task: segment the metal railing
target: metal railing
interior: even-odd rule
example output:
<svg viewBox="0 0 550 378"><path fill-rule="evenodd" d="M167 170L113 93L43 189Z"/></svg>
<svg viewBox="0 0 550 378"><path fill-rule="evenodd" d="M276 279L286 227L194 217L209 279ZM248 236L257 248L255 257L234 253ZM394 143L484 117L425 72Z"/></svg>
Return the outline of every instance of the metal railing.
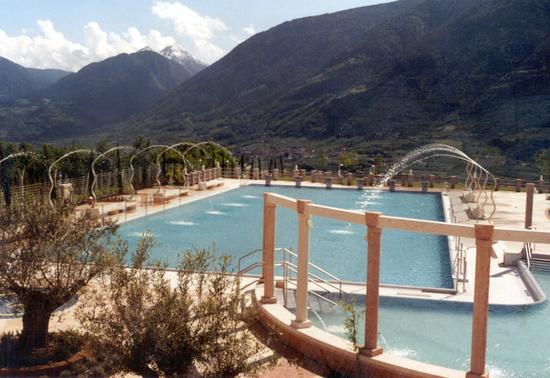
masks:
<svg viewBox="0 0 550 378"><path fill-rule="evenodd" d="M286 307L288 302L288 293L289 285L297 286L296 281L297 265L293 263L293 258L297 259L298 255L289 249L285 248L276 248L274 252L282 254L282 260L275 260L275 268L283 268L283 296ZM340 298L347 293L342 288L343 281L334 275L309 261L309 268L318 271L317 275L308 271L308 281L323 291L325 295L334 292L328 289L330 288L337 292ZM255 249L239 258L237 266L237 276L239 279L246 274L258 268L262 267L263 261L255 261L249 265L243 266L243 261L263 251L260 249ZM309 294L334 306L338 305L336 302L313 290L308 290ZM258 278L239 288L242 290L259 281L261 277ZM323 274L330 279L322 278L320 274Z"/></svg>

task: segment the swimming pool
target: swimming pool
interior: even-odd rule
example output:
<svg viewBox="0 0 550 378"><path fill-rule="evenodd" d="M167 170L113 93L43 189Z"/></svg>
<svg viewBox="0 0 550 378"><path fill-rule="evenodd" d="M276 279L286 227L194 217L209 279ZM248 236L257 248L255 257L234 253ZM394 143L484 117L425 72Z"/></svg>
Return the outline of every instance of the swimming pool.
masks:
<svg viewBox="0 0 550 378"><path fill-rule="evenodd" d="M145 230L150 230L156 238L156 244L152 252L153 257L174 266L182 252L188 249L213 247L216 254L226 253L238 257L262 246L263 193L267 191L301 199L309 199L315 203L347 209L364 210L375 211L380 211L387 215L432 220L444 220L440 194L432 193L426 194L402 192L398 193L336 189L300 188L277 186L269 187L250 185L125 223L119 229L119 234L127 240L131 250ZM382 234L381 283L429 287L452 288L452 278L447 238L434 235L388 230ZM323 218L314 217L311 233L310 260L343 280L365 282L366 256L365 227ZM276 247L289 247L296 251L297 231L296 214L286 209L277 209Z"/></svg>
<svg viewBox="0 0 550 378"><path fill-rule="evenodd" d="M465 371L469 370L470 343L472 318L472 304L447 302L381 297L379 319L379 344L386 352L417 360ZM548 340L550 340L550 305L546 302L541 304L529 306L491 306L489 311L487 353L487 365L491 377L550 377L550 354L548 350ZM329 332L345 337L343 322L346 316L342 309L337 308L331 312L319 314L323 323L311 312L309 318L316 326ZM545 292L550 292L550 273L535 272L536 279ZM362 344L364 333L364 315L359 322L359 334ZM356 303L357 312L363 313L365 307L363 303Z"/></svg>

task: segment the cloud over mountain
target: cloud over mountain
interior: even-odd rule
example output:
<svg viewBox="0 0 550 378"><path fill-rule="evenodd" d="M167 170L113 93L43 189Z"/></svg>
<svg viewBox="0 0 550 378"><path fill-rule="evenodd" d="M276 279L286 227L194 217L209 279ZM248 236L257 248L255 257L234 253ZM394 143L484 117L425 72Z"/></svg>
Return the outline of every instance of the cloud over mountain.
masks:
<svg viewBox="0 0 550 378"><path fill-rule="evenodd" d="M62 33L56 30L54 24L51 20L38 20L37 23L40 31L35 37L25 34L10 36L0 29L0 56L27 67L40 68L54 68L75 71L88 64L97 61L122 53L129 53L134 52L146 46L159 50L175 43L174 38L162 35L159 31L151 30L144 35L135 27L128 28L126 32L118 34L104 31L97 22L90 22L83 27L84 37L84 44L73 42Z"/></svg>

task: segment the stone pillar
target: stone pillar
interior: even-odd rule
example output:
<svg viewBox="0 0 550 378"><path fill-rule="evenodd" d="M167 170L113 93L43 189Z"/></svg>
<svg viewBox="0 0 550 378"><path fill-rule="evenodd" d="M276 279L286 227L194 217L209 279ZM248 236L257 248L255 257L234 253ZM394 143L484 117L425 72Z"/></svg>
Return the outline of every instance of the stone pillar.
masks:
<svg viewBox="0 0 550 378"><path fill-rule="evenodd" d="M389 190L391 192L395 192L395 187L396 181L394 180L388 180Z"/></svg>
<svg viewBox="0 0 550 378"><path fill-rule="evenodd" d="M300 171L296 169L293 171L293 178L299 177L300 173Z"/></svg>
<svg viewBox="0 0 550 378"><path fill-rule="evenodd" d="M524 180L521 179L516 179L515 182L515 191L517 192L521 192L522 185L522 181Z"/></svg>
<svg viewBox="0 0 550 378"><path fill-rule="evenodd" d="M543 193L544 191L544 180L540 179L539 179L537 183L537 189L538 193Z"/></svg>
<svg viewBox="0 0 550 378"><path fill-rule="evenodd" d="M414 175L412 174L408 174L407 177L407 186L409 187L413 187L414 185Z"/></svg>
<svg viewBox="0 0 550 378"><path fill-rule="evenodd" d="M279 179L279 169L275 168L273 170L273 180L275 180L275 181Z"/></svg>
<svg viewBox="0 0 550 378"><path fill-rule="evenodd" d="M400 183L401 187L406 187L408 183L408 174L404 173L403 172L400 176Z"/></svg>
<svg viewBox="0 0 550 378"><path fill-rule="evenodd" d="M297 200L298 226L298 247L297 278L296 305L296 315L295 320L291 322L291 326L295 328L306 328L311 326L311 323L308 319L308 271L309 259L310 217L306 211L306 206L312 201L304 200Z"/></svg>
<svg viewBox="0 0 550 378"><path fill-rule="evenodd" d="M233 172L233 177L236 179L240 179L241 177L241 167L234 167Z"/></svg>
<svg viewBox="0 0 550 378"><path fill-rule="evenodd" d="M422 193L427 193L428 191L429 186L429 182L427 181L422 181L421 185L422 189Z"/></svg>
<svg viewBox="0 0 550 378"><path fill-rule="evenodd" d="M274 294L274 268L275 260L274 256L275 252L275 236L276 214L276 205L268 202L268 197L267 193L264 193L264 203L263 226L263 270L262 274L264 282L264 294L261 299L261 303L276 303L276 298Z"/></svg>
<svg viewBox="0 0 550 378"><path fill-rule="evenodd" d="M375 175L371 173L369 173L367 177L367 185L369 186L373 186L374 184Z"/></svg>
<svg viewBox="0 0 550 378"><path fill-rule="evenodd" d="M455 189L458 182L458 177L456 176L451 176L449 177L450 185L450 189Z"/></svg>
<svg viewBox="0 0 550 378"><path fill-rule="evenodd" d="M295 176L295 186L296 188L300 188L301 186L302 181L302 177L301 176L297 176L296 178Z"/></svg>
<svg viewBox="0 0 550 378"><path fill-rule="evenodd" d="M300 176L301 176L303 181L307 180L306 179L307 173L306 169L300 169Z"/></svg>
<svg viewBox="0 0 550 378"><path fill-rule="evenodd" d="M429 175L428 176L429 186L430 188L434 188L435 186L435 175L431 174Z"/></svg>
<svg viewBox="0 0 550 378"><path fill-rule="evenodd" d="M253 180L259 180L260 176L260 169L258 168L253 168Z"/></svg>
<svg viewBox="0 0 550 378"><path fill-rule="evenodd" d="M265 186L271 186L271 184L272 176L268 174L268 175L265 176Z"/></svg>
<svg viewBox="0 0 550 378"><path fill-rule="evenodd" d="M331 189L332 187L332 177L326 177L325 179L326 189Z"/></svg>
<svg viewBox="0 0 550 378"><path fill-rule="evenodd" d="M476 246L475 287L474 292L473 315L472 328L470 369L466 376L468 378L489 376L485 370L486 358L487 329L490 268L490 262L492 251L492 245L493 225L487 224L475 224Z"/></svg>
<svg viewBox="0 0 550 378"><path fill-rule="evenodd" d="M381 213L373 212L366 212L365 219L367 230L368 251L367 264L367 282L366 299L365 328L364 346L360 352L371 357L381 354L384 350L377 345L378 327L379 291L381 236L382 230L378 224Z"/></svg>
<svg viewBox="0 0 550 378"><path fill-rule="evenodd" d="M346 182L347 180L346 184L349 186L353 185L352 184L353 178L353 173L348 172L346 175Z"/></svg>
<svg viewBox="0 0 550 378"><path fill-rule="evenodd" d="M365 181L365 179L363 178L358 178L357 181L357 189L359 190L363 190L364 185Z"/></svg>
<svg viewBox="0 0 550 378"><path fill-rule="evenodd" d="M526 199L525 220L525 228L529 230L532 226L533 210L533 200L535 185L534 183L527 183L526 186Z"/></svg>
<svg viewBox="0 0 550 378"><path fill-rule="evenodd" d="M499 178L495 178L494 186L494 190L497 191L499 190L500 180Z"/></svg>

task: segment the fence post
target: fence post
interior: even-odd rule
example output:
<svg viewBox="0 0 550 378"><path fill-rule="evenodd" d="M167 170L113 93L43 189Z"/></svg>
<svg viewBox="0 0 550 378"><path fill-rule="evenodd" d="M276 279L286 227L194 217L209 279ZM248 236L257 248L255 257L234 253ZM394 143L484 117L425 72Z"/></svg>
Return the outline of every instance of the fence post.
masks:
<svg viewBox="0 0 550 378"><path fill-rule="evenodd" d="M535 184L533 183L527 183L526 186L526 200L525 219L524 226L525 224L525 229L529 229L532 227L533 211L533 205Z"/></svg>
<svg viewBox="0 0 550 378"><path fill-rule="evenodd" d="M275 236L276 214L276 205L268 202L268 194L264 192L264 208L263 231L263 270L262 274L264 282L264 294L261 299L261 303L276 303L276 298L274 294L274 267L275 261L274 257L275 251Z"/></svg>
<svg viewBox="0 0 550 378"><path fill-rule="evenodd" d="M291 322L291 326L295 328L304 328L311 327L311 323L308 319L308 276L309 254L310 220L310 215L307 214L306 207L311 201L305 200L297 200L298 226L298 245L297 280L296 303L296 318Z"/></svg>
<svg viewBox="0 0 550 378"><path fill-rule="evenodd" d="M381 234L382 230L378 224L381 213L377 212L365 212L365 221L367 228L368 254L367 263L367 280L366 303L365 326L365 344L361 351L361 353L371 357L381 354L384 350L377 345L378 327L379 291L380 262L381 242Z"/></svg>
<svg viewBox="0 0 550 378"><path fill-rule="evenodd" d="M488 316L489 283L490 271L490 262L492 251L492 238L494 225L489 224L475 224L476 248L476 260L475 283L473 310L471 349L471 359L470 370L466 376L469 377L486 377L487 373L485 369L486 359L487 326Z"/></svg>

